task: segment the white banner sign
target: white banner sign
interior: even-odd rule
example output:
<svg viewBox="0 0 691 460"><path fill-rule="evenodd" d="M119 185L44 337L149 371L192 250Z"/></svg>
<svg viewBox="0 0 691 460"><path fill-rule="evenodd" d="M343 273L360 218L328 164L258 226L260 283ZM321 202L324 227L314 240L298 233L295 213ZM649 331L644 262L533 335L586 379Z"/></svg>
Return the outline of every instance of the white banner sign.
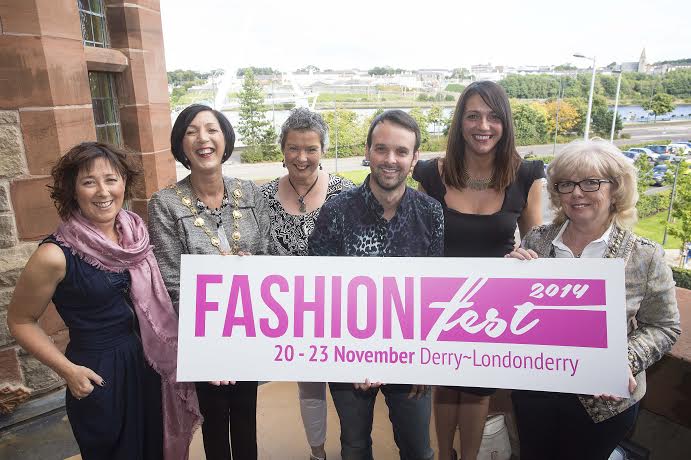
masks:
<svg viewBox="0 0 691 460"><path fill-rule="evenodd" d="M615 259L544 259L525 262L511 259L225 256L182 255L181 273L178 378L182 381L240 380L361 382L367 378L374 382L510 388L593 394L627 395L627 349L623 260Z"/></svg>

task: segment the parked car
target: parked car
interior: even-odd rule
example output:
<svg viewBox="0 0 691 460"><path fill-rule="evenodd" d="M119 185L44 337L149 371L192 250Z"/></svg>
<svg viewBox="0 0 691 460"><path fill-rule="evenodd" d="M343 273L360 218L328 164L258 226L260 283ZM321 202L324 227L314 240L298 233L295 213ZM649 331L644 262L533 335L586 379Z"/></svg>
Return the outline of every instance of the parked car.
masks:
<svg viewBox="0 0 691 460"><path fill-rule="evenodd" d="M663 185L668 168L668 166L664 164L659 164L661 165L656 165L653 169L652 173L653 183L654 186L659 186Z"/></svg>
<svg viewBox="0 0 691 460"><path fill-rule="evenodd" d="M679 155L675 155L671 153L668 153L664 154L660 154L658 157L657 162L660 163L668 161L677 162L681 161L684 157Z"/></svg>
<svg viewBox="0 0 691 460"><path fill-rule="evenodd" d="M361 160L361 165L364 166L370 166L370 161L365 158L363 158L362 162Z"/></svg>
<svg viewBox="0 0 691 460"><path fill-rule="evenodd" d="M691 150L691 146L686 143L678 142L680 143L672 143L667 146L667 152L672 153L676 155L687 155Z"/></svg>
<svg viewBox="0 0 691 460"><path fill-rule="evenodd" d="M629 151L634 152L636 152L640 154L645 154L650 162L655 162L659 155L648 148L636 147L634 148L630 148Z"/></svg>
<svg viewBox="0 0 691 460"><path fill-rule="evenodd" d="M640 153L638 153L630 151L625 151L621 153L632 163L634 163L637 157L640 156Z"/></svg>
<svg viewBox="0 0 691 460"><path fill-rule="evenodd" d="M655 166L652 173L653 177L653 185L659 186L663 185L665 177L669 168L667 164L661 164ZM680 162L679 167L679 174L691 174L691 160L687 159ZM676 167L674 167L670 172L674 175Z"/></svg>
<svg viewBox="0 0 691 460"><path fill-rule="evenodd" d="M644 147L650 150L656 154L662 154L667 153L667 146L665 145L648 145Z"/></svg>

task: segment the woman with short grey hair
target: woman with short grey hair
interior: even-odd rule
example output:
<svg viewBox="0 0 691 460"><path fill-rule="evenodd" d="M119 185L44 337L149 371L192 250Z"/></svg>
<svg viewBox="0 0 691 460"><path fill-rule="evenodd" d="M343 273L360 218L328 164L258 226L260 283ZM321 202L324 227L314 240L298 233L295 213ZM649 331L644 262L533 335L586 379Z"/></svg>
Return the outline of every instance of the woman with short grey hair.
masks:
<svg viewBox="0 0 691 460"><path fill-rule="evenodd" d="M261 189L269 205L269 212L271 224L271 235L275 249L279 255L307 256L308 239L313 230L322 205L343 190L354 186L352 182L341 177L329 174L322 169L321 160L328 145L328 126L319 114L304 108L295 108L281 128L280 143L284 158L283 164L288 173L264 185ZM315 460L324 459L326 455L324 448L326 436L326 384L322 382L299 382L300 409L308 442L311 448L310 459Z"/></svg>
<svg viewBox="0 0 691 460"><path fill-rule="evenodd" d="M616 446L634 425L640 400L645 394L646 384L645 370L670 350L680 333L680 322L671 270L665 261L663 249L656 243L636 235L630 230L636 221L636 171L616 147L606 141L577 141L568 145L549 166L547 171L550 200L556 216L552 224L535 227L526 236L520 248L510 253L511 257L526 260L540 257L563 258L619 258L625 261L626 314L628 337L628 375L620 378L628 378L628 397L620 398L608 395L582 395L514 390L512 395L518 427L522 460L573 459L607 460Z"/></svg>

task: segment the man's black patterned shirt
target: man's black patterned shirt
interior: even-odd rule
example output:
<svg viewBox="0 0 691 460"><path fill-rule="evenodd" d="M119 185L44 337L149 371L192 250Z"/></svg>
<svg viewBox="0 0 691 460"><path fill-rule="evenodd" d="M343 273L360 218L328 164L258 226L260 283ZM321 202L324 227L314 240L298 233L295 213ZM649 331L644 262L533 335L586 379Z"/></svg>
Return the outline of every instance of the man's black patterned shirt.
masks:
<svg viewBox="0 0 691 460"><path fill-rule="evenodd" d="M324 204L309 240L309 254L319 256L377 256L381 257L402 256L407 257L442 256L444 247L444 226L442 207L437 201L424 194L407 187L396 212L392 219L388 221L382 217L384 212L383 208L371 191L368 176L361 186L344 191Z"/></svg>

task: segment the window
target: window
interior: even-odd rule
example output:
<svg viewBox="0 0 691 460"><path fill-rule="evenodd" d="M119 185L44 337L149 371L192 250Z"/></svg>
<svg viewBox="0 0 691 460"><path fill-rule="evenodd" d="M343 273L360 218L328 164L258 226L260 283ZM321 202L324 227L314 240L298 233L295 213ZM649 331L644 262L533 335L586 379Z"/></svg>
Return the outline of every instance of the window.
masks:
<svg viewBox="0 0 691 460"><path fill-rule="evenodd" d="M118 145L122 145L122 139L118 105L115 88L115 77L113 73L97 72L89 72L89 79L97 138L98 141Z"/></svg>
<svg viewBox="0 0 691 460"><path fill-rule="evenodd" d="M102 0L77 0L80 17L83 40L85 45L99 47L109 47L109 39L107 30L104 5Z"/></svg>

